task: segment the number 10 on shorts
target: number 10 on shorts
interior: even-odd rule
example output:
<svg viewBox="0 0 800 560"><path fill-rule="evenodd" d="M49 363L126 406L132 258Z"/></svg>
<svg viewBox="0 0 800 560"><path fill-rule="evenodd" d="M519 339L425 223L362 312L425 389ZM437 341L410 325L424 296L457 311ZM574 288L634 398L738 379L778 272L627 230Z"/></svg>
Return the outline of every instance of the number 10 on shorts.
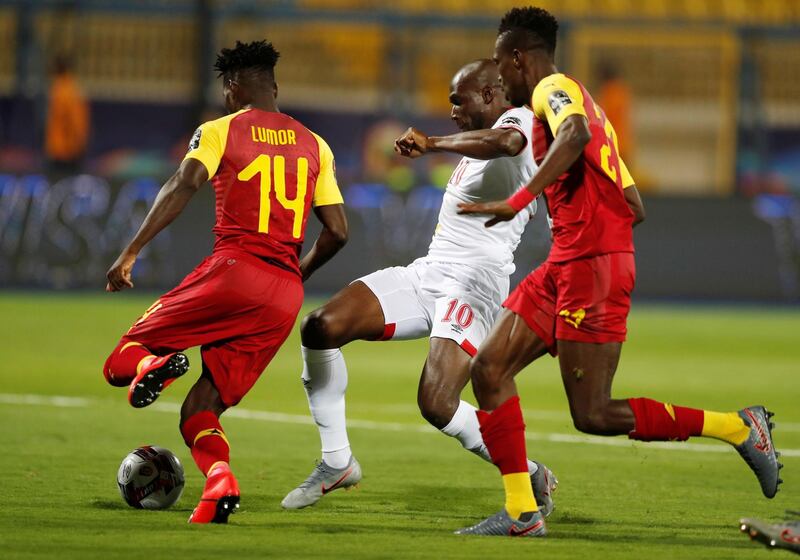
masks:
<svg viewBox="0 0 800 560"><path fill-rule="evenodd" d="M443 324L444 323L452 322L454 320L461 328L466 329L472 324L474 317L473 311L469 304L463 303L459 305L459 299L451 299L448 304L447 310L442 319Z"/></svg>

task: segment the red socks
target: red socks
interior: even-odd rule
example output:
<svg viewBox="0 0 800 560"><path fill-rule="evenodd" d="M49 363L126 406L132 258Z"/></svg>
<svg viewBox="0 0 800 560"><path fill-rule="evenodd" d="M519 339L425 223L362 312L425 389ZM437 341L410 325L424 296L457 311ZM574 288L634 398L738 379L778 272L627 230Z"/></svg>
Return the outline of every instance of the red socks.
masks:
<svg viewBox="0 0 800 560"><path fill-rule="evenodd" d="M629 433L629 438L644 441L686 441L689 437L702 435L704 420L704 410L676 406L646 398L633 398L628 400L635 417L635 429Z"/></svg>
<svg viewBox="0 0 800 560"><path fill-rule="evenodd" d="M137 369L143 358L152 356L152 352L140 343L134 342L123 338L109 356L106 361L103 370L104 376L109 384L120 387L129 385L137 374Z"/></svg>
<svg viewBox="0 0 800 560"><path fill-rule="evenodd" d="M525 426L522 415L518 395L508 399L491 413L480 410L476 412L480 425L481 434L494 464L498 467L503 475L514 473L528 473L528 468L524 434Z"/></svg>
<svg viewBox="0 0 800 560"><path fill-rule="evenodd" d="M209 411L202 411L192 416L183 423L181 429L186 445L191 449L191 453L197 465L203 474L207 475L212 466L221 461L229 464L229 444L216 415Z"/></svg>

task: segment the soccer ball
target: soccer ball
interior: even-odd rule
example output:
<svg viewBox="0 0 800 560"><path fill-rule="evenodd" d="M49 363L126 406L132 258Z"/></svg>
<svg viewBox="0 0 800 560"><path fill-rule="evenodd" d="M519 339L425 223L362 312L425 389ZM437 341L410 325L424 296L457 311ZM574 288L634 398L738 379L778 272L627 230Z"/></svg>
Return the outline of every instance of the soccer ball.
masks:
<svg viewBox="0 0 800 560"><path fill-rule="evenodd" d="M153 446L143 446L129 453L122 462L118 471L117 480L121 496L130 506L140 509L165 509L177 502L181 495L184 487L184 469L177 457L170 451L164 448Z"/></svg>

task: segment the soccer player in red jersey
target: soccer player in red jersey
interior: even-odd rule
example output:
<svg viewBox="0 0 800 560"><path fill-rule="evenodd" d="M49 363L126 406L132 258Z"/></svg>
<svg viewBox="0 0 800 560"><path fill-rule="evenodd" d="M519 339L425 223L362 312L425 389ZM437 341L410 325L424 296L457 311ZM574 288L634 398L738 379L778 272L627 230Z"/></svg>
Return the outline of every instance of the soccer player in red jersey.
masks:
<svg viewBox="0 0 800 560"><path fill-rule="evenodd" d="M504 509L479 524L460 530L460 534L544 536L547 530L527 481L524 425L514 378L520 370L547 351L558 358L574 424L582 432L604 436L623 435L642 441L682 441L694 436L712 437L732 444L755 472L765 496L772 498L778 490L780 465L772 441L770 415L762 405L726 413L682 407L645 398L611 399L611 387L626 332L626 322L635 276L632 228L635 218L623 190L634 183L618 154L615 130L582 84L558 71L554 64L557 20L542 8L512 8L501 20L494 55L508 100L516 106L529 104L534 111L533 155L540 167L533 179L505 201L460 205L462 213L490 214L486 227L511 219L540 193L544 193L553 223L553 244L547 260L522 281L505 302L503 312L470 365L473 387L481 410L477 412L484 441L503 478L506 500Z"/></svg>
<svg viewBox="0 0 800 560"><path fill-rule="evenodd" d="M105 362L104 375L112 386L128 386L130 405L141 408L153 402L164 388L189 368L183 349L201 346L202 374L185 398L181 411L180 430L195 461L207 479L201 501L190 518L191 523L224 523L239 505L239 488L229 466L229 443L218 418L228 408L237 404L254 384L291 331L303 300L302 282L342 247L347 240L347 223L334 172L333 154L325 141L292 118L278 112L274 67L280 54L269 43L259 41L221 50L215 66L223 80L224 101L231 115L204 124L195 132L183 163L162 188L137 234L108 271L107 291L114 292L133 287L131 272L138 254L147 243L178 216L195 192L210 178L216 193L215 245L211 254L173 290L159 298L130 328ZM311 250L303 259L299 259L309 212L312 208L324 227Z"/></svg>

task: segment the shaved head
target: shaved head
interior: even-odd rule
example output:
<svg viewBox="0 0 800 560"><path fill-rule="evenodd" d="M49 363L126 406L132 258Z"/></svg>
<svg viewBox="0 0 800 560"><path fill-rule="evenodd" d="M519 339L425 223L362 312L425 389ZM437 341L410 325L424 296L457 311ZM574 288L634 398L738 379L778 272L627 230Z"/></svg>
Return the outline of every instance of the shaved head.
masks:
<svg viewBox="0 0 800 560"><path fill-rule="evenodd" d="M505 101L497 67L492 59L480 59L464 65L454 76L451 82L449 99L452 105L451 116L461 130L474 130L491 127L503 111Z"/></svg>
<svg viewBox="0 0 800 560"><path fill-rule="evenodd" d="M452 81L453 85L460 83L474 87L478 89L488 86L499 85L499 75L496 64L490 59L480 59L469 63L462 67L455 75Z"/></svg>

